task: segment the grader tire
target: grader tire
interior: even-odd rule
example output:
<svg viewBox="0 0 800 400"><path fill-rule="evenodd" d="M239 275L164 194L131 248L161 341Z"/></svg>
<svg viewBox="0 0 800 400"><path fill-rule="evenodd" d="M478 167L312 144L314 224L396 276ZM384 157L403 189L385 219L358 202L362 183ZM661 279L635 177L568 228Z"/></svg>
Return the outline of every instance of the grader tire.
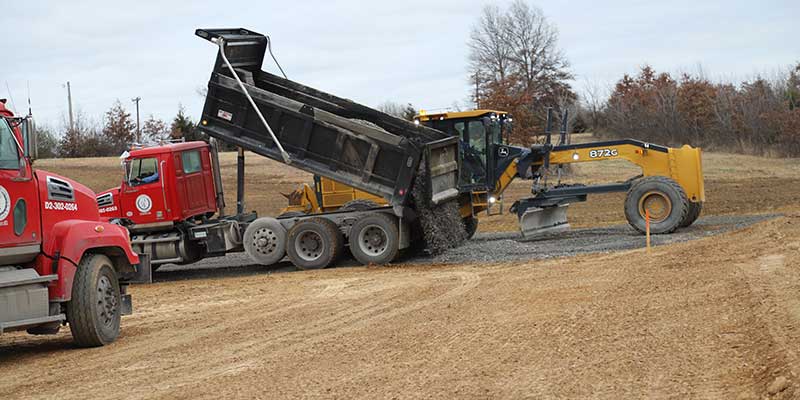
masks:
<svg viewBox="0 0 800 400"><path fill-rule="evenodd" d="M703 204L699 202L689 202L689 209L686 217L684 221L683 220L679 227L687 227L693 224L697 219L701 213Z"/></svg>
<svg viewBox="0 0 800 400"><path fill-rule="evenodd" d="M627 221L636 230L642 233L646 232L646 225L645 218L646 210L650 210L650 233L655 234L666 234L674 232L686 219L689 209L689 202L684 191L678 183L669 178L661 176L653 176L638 179L629 190L625 202L624 210Z"/></svg>
<svg viewBox="0 0 800 400"><path fill-rule="evenodd" d="M467 239L472 239L476 232L479 224L479 222L477 218L473 216L469 216L462 219L465 229L467 235Z"/></svg>
<svg viewBox="0 0 800 400"><path fill-rule="evenodd" d="M81 347L95 347L109 344L116 340L120 332L121 308L121 294L117 275L110 259L104 255L96 254L87 254L79 264L73 282L71 299L67 304L67 315L74 342Z"/></svg>

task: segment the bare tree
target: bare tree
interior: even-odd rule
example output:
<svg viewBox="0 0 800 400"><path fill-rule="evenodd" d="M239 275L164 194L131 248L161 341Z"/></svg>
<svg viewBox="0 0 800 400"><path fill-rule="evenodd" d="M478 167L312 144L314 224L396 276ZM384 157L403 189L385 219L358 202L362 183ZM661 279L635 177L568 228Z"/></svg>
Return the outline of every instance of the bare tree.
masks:
<svg viewBox="0 0 800 400"><path fill-rule="evenodd" d="M501 12L497 5L488 5L484 8L479 22L473 27L468 44L470 51L469 58L473 81L489 78L496 80L505 80L512 53L511 41L508 36L509 32L508 26L509 22L508 17Z"/></svg>
<svg viewBox="0 0 800 400"><path fill-rule="evenodd" d="M572 79L572 75L568 70L569 64L561 51L557 48L558 34L556 27L549 22L540 8L530 5L523 0L514 0L508 13L504 36L512 49L509 59L515 71L524 77L525 86L529 90L535 90L550 89L545 86L553 82Z"/></svg>
<svg viewBox="0 0 800 400"><path fill-rule="evenodd" d="M511 112L517 122L511 139L524 145L533 142L543 130L547 107L554 107L559 115L565 110L572 107L577 98L569 83L573 77L569 69L569 64L561 51L557 48L558 36L557 28L549 22L540 9L521 0L516 0L504 11L493 5L486 6L471 33L468 43L470 49L469 62L470 81L477 86L473 96L477 106Z"/></svg>
<svg viewBox="0 0 800 400"><path fill-rule="evenodd" d="M151 114L145 122L143 123L142 130L144 137L153 142L158 143L166 141L171 138L171 131L169 126L163 120L156 118Z"/></svg>
<svg viewBox="0 0 800 400"><path fill-rule="evenodd" d="M416 114L416 110L414 106L410 103L403 104L397 103L391 101L387 101L377 106L378 110L384 113L400 118L410 121L412 121Z"/></svg>

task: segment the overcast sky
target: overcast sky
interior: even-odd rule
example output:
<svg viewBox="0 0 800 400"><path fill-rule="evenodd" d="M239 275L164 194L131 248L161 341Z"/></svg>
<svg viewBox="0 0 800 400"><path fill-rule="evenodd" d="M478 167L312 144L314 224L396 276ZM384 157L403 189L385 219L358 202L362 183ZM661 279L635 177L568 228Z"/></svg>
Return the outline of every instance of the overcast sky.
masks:
<svg viewBox="0 0 800 400"><path fill-rule="evenodd" d="M67 109L65 82L70 80L75 107L97 122L116 99L133 112L132 98L140 95L142 119L151 114L170 120L181 103L196 121L204 101L197 90L206 85L217 48L192 34L197 27L242 27L272 36L275 53L290 79L373 107L387 100L412 103L419 108L433 109L466 103L470 90L467 80L467 38L486 1L449 0L445 1L202 1L182 2L140 0L133 2L97 1L9 1L0 17L6 33L0 46L6 60L0 67L0 97L12 96L18 110L25 110L28 81L36 119L52 126L59 126ZM800 61L800 1L573 1L534 1L560 30L560 45L572 65L578 91L589 81L608 85L647 62L660 71L697 71L700 64L708 76L718 79L747 79L759 73L772 73ZM274 72L276 68L267 57L264 68Z"/></svg>

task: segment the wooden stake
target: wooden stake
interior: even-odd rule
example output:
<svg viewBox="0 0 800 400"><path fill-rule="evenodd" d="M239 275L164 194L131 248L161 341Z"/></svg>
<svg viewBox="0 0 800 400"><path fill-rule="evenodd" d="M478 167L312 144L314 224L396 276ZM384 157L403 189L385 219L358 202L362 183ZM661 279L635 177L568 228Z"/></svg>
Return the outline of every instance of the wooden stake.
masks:
<svg viewBox="0 0 800 400"><path fill-rule="evenodd" d="M651 247L650 230L650 223L649 210L646 210L646 216L645 214L646 224L646 251L648 255L650 252Z"/></svg>

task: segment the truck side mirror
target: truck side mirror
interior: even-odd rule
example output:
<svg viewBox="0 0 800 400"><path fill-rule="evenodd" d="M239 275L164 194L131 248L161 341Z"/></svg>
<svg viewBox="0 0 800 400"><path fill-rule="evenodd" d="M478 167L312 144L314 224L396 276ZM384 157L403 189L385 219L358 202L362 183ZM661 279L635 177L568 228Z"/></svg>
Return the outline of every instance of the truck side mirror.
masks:
<svg viewBox="0 0 800 400"><path fill-rule="evenodd" d="M25 118L20 126L23 140L23 149L25 157L32 161L38 158L38 139L32 116L29 116Z"/></svg>

